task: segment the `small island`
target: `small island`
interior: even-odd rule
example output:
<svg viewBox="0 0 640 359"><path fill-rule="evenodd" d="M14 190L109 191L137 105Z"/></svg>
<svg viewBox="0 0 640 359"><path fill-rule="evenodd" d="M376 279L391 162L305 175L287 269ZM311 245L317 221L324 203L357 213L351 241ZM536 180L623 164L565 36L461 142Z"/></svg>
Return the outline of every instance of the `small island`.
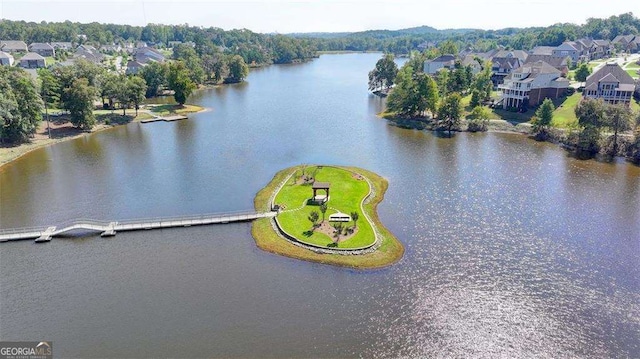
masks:
<svg viewBox="0 0 640 359"><path fill-rule="evenodd" d="M387 181L374 173L359 168L315 165L301 165L286 169L277 173L269 184L256 195L255 206L258 211L276 210L279 214L274 218L263 218L253 222L252 233L258 247L266 251L298 259L359 269L370 269L386 267L400 260L404 252L403 246L379 221L376 210L377 204L381 202L388 185Z"/></svg>

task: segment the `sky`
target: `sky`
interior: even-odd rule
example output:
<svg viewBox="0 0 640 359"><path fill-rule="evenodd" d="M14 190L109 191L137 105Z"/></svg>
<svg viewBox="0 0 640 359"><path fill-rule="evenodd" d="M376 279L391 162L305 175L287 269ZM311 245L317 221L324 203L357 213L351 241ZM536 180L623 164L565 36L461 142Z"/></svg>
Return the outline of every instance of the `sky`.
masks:
<svg viewBox="0 0 640 359"><path fill-rule="evenodd" d="M0 0L0 19L58 22L68 20L75 22L93 22L142 25L149 23L184 24L207 27L213 26L225 29L246 28L256 32L268 33L315 32L347 32L377 29L398 29L426 25L440 29L463 28L497 29L511 27L546 26L561 22L582 24L590 17L602 18L633 11L635 16L640 16L640 2L636 0L440 0L257 0L250 1L210 0L191 0L183 1L156 0L150 1L114 0L110 1L98 0L71 1L51 0Z"/></svg>

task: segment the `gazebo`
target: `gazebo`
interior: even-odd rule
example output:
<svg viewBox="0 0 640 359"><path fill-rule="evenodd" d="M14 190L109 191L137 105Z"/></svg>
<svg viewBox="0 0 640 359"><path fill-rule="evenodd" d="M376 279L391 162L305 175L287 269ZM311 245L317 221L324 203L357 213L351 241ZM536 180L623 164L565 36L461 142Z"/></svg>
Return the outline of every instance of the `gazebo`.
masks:
<svg viewBox="0 0 640 359"><path fill-rule="evenodd" d="M313 194L312 200L317 203L321 203L325 202L329 199L329 195L330 183L326 182L314 182L312 186ZM324 190L326 195L318 194L317 193L318 190Z"/></svg>

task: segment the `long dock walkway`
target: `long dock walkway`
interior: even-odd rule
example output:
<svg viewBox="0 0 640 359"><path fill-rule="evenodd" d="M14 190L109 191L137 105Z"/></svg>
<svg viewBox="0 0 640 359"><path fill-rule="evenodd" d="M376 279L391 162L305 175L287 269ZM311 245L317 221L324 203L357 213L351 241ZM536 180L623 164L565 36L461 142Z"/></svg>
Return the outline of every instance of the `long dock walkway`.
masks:
<svg viewBox="0 0 640 359"><path fill-rule="evenodd" d="M234 212L230 213L212 214L195 216L173 217L141 219L122 221L99 221L87 219L79 219L58 226L6 229L0 229L0 242L4 242L17 240L34 239L38 242L45 242L50 241L52 237L71 233L75 231L100 233L103 236L114 236L117 232L124 231L147 230L176 227L185 227L202 225L215 224L249 221L261 218L275 217L277 212Z"/></svg>

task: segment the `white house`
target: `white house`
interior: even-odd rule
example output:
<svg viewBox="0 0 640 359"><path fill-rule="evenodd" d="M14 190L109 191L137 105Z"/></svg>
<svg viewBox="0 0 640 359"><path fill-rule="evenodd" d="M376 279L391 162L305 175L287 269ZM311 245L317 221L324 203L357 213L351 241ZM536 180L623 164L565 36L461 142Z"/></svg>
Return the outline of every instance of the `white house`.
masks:
<svg viewBox="0 0 640 359"><path fill-rule="evenodd" d="M13 66L14 62L14 58L11 54L0 51L0 65L3 66Z"/></svg>

